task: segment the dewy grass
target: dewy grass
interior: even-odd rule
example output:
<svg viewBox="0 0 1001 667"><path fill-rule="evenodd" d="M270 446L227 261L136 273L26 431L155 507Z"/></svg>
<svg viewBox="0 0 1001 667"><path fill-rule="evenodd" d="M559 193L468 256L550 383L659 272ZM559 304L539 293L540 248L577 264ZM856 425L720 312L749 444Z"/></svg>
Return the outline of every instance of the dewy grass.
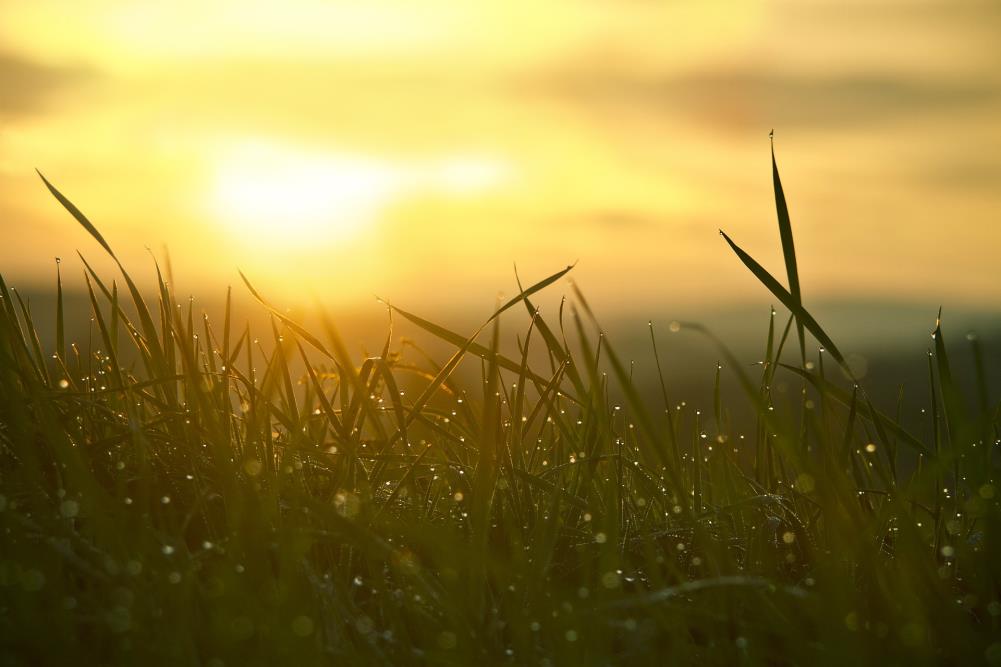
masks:
<svg viewBox="0 0 1001 667"><path fill-rule="evenodd" d="M976 664L1001 661L1001 531L998 502L998 407L990 402L978 346L976 401L956 381L938 325L929 355L928 422L918 435L871 400L861 383L838 379L852 370L801 296L786 201L774 166L776 197L789 289L726 236L738 257L791 313L784 325L772 312L761 366L749 366L701 326L675 323L670 328L708 336L724 360L714 383L712 415L682 404L660 366L658 334L651 325L650 368L660 376L659 395L646 396L579 292L569 309L546 321L530 298L566 274L565 269L523 290L468 336L393 306L394 313L455 347L441 363L387 338L381 356L354 360L328 317L320 333L307 331L246 284L273 319L267 334L233 323L228 300L221 329L178 304L169 284L159 276L152 309L119 263L127 293L84 263L94 320L89 343L67 341L59 274L55 333L39 335L29 305L0 279L0 647L6 664L595 664ZM502 313L524 307L528 318L515 355L502 354ZM114 258L111 248L80 210L47 182L48 189ZM742 393L732 397L720 391L720 373L734 373ZM778 377L801 389L790 402L771 390ZM782 361L794 325L794 361Z"/></svg>

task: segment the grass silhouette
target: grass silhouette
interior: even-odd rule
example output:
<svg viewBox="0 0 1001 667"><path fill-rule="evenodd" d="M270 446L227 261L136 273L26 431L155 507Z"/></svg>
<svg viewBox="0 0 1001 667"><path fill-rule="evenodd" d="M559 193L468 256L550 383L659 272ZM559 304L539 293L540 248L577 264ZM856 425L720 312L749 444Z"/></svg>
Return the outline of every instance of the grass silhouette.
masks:
<svg viewBox="0 0 1001 667"><path fill-rule="evenodd" d="M721 231L736 256L790 313L784 324L773 311L760 365L749 367L698 324L671 324L709 337L721 350L711 415L672 400L652 325L650 363L660 375L660 396L644 395L581 295L553 321L543 318L531 298L567 274L569 267L525 288L468 336L393 306L394 313L455 348L445 361L413 356L388 337L380 356L353 359L329 316L320 332L310 332L244 282L272 319L266 345L231 319L229 299L221 326L182 307L159 271L152 308L119 262L128 295L84 261L95 332L89 345L66 342L60 277L55 335L36 332L29 305L0 279L0 640L6 664L442 664L1001 664L1001 531L998 502L998 410L980 384L972 401L954 379L939 326L928 359L927 437L915 435L896 417L878 410L832 340L803 304L787 206L773 155L774 184L788 289ZM718 387L722 373L734 372L753 420L737 424ZM524 310L528 320L514 355L501 353L501 314ZM83 213L46 180L52 194L114 259L111 247ZM779 373L801 390L783 398L771 391ZM461 365L478 370L471 382L457 371ZM795 362L783 361L792 334Z"/></svg>

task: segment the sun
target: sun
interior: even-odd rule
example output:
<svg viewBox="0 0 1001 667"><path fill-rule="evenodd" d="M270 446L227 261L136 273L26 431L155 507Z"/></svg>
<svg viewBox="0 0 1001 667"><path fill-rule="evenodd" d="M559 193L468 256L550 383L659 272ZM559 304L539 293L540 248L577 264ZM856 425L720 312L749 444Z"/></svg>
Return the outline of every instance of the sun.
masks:
<svg viewBox="0 0 1001 667"><path fill-rule="evenodd" d="M441 155L407 159L376 155L329 151L312 152L278 144L261 142L245 142L220 152L221 157L216 161L214 184L210 198L212 213L241 243L271 250L305 250L349 242L384 219L390 207L409 204L424 198L458 202L475 198L509 184L512 178L513 165L499 156L468 151L455 151Z"/></svg>
<svg viewBox="0 0 1001 667"><path fill-rule="evenodd" d="M310 153L263 144L247 144L228 151L217 165L212 201L214 213L237 237L257 245L263 244L270 247L308 247L331 242L349 240L378 221L387 207L400 195L405 175L392 163L372 157L339 153Z"/></svg>

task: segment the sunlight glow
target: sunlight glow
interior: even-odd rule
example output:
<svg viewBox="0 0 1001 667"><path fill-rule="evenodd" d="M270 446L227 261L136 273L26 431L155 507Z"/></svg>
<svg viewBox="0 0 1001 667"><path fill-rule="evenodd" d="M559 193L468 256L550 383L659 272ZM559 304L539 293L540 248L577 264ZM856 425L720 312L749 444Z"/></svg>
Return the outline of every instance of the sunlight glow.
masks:
<svg viewBox="0 0 1001 667"><path fill-rule="evenodd" d="M810 292L846 296L878 286L889 297L953 301L952 294L967 294L971 302L1001 298L1001 267L993 251L1001 241L1001 135L996 2L924 0L690 0L613 2L589 0L173 0L159 3L124 0L0 0L0 218L10 229L0 248L0 269L41 284L48 280L52 255L69 255L93 242L38 185L36 166L92 218L128 266L138 271L149 262L144 247L169 246L178 274L225 285L236 266L265 275L294 295L321 272L345 284L343 301L366 303L372 291L429 304L439 297L424 284L463 275L449 299L463 305L503 286L513 260L529 274L581 259L574 279L590 286L589 299L622 310L635 303L741 301L757 289L719 246L719 227L758 250L771 238L765 225L773 205L768 169L768 132L775 128L794 209L804 218L796 249ZM892 259L868 238L892 218L909 221L892 229ZM928 265L959 267L929 279ZM852 273L830 257L856 257Z"/></svg>
<svg viewBox="0 0 1001 667"><path fill-rule="evenodd" d="M455 198L477 194L495 187L509 179L511 170L505 163L473 155L453 155L444 159L408 161L349 154L312 154L260 143L248 143L230 151L218 166L213 199L214 214L242 239L269 246L302 247L325 243L348 241L362 230L379 222L390 206L423 196Z"/></svg>
<svg viewBox="0 0 1001 667"><path fill-rule="evenodd" d="M371 158L347 155L314 156L289 153L262 146L249 146L234 152L219 168L214 199L217 213L239 236L266 243L298 246L351 237L361 228L372 222L401 189L403 175L394 166Z"/></svg>

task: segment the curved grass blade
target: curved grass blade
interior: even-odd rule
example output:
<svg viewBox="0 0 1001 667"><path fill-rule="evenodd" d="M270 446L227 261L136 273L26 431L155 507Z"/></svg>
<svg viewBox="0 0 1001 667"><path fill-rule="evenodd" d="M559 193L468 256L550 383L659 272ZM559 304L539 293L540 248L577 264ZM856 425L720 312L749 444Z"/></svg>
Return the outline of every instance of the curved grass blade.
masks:
<svg viewBox="0 0 1001 667"><path fill-rule="evenodd" d="M163 373L173 372L166 365L160 341L150 313L136 285L102 235L83 213L42 175L40 171L36 170L45 185L56 199L91 235L108 253L116 263L126 282L143 327L145 342L159 371Z"/></svg>
<svg viewBox="0 0 1001 667"><path fill-rule="evenodd" d="M941 328L941 308L936 319L936 327L932 334L937 365L939 383L946 417L946 427L953 445L961 441L960 433L967 424L967 417L964 400L954 379L944 342L944 338Z"/></svg>
<svg viewBox="0 0 1001 667"><path fill-rule="evenodd" d="M878 431L884 428L912 448L932 460L937 458L935 453L928 450L925 445L887 416L874 408L870 402L857 404L857 413L871 419L876 425ZM804 370L788 364L779 364L784 368L806 379L819 391L833 398L843 405L850 407L853 403L852 395L831 383L816 376ZM880 434L885 437L885 432Z"/></svg>
<svg viewBox="0 0 1001 667"><path fill-rule="evenodd" d="M843 356L832 340L807 310L765 269L755 260L736 244L732 240L726 233L720 230L720 234L743 263L797 318L805 327L831 354L850 377L855 379Z"/></svg>
<svg viewBox="0 0 1001 667"><path fill-rule="evenodd" d="M337 360L316 337L311 334L303 327L285 315L271 304L256 290L242 271L237 271L248 289L258 302L264 306L283 323L328 358L336 362Z"/></svg>
<svg viewBox="0 0 1001 667"><path fill-rule="evenodd" d="M802 307L802 302L796 255L790 218L787 204L776 161L774 149L774 137L771 133L771 149L773 184L780 235L783 252L784 262L786 267L790 294L796 304ZM805 347L804 322L797 316L796 322L801 354L801 361L805 366Z"/></svg>
<svg viewBox="0 0 1001 667"><path fill-rule="evenodd" d="M57 189L52 185L40 171L35 169L39 176L50 192L66 209L117 262L117 257L101 234L83 213Z"/></svg>
<svg viewBox="0 0 1001 667"><path fill-rule="evenodd" d="M66 358L64 312L64 303L63 290L61 278L61 261L58 257L56 260L57 274L57 295L56 318L56 353L61 363L65 363Z"/></svg>

